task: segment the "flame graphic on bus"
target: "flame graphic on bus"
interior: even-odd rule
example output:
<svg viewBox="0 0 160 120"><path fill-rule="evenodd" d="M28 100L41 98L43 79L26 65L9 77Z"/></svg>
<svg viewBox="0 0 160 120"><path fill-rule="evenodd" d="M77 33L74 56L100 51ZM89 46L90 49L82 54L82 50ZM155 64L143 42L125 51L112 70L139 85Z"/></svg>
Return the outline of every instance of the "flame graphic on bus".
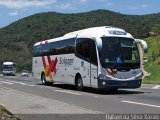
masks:
<svg viewBox="0 0 160 120"><path fill-rule="evenodd" d="M114 78L117 73L117 70L112 69L108 68L105 68L105 69L109 75L113 76Z"/></svg>
<svg viewBox="0 0 160 120"><path fill-rule="evenodd" d="M47 56L48 61L48 65L47 63L46 65L45 56L42 56L42 60L44 68L45 74L45 75L50 78L51 81L53 81L53 79L52 72L55 77L57 71L56 67L58 60L56 56L55 60L51 60L50 56Z"/></svg>

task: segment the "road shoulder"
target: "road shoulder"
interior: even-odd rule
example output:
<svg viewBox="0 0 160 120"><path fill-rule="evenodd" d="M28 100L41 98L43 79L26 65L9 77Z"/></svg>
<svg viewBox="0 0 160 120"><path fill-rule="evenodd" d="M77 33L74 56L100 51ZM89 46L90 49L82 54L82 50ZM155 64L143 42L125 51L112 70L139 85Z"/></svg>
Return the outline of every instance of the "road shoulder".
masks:
<svg viewBox="0 0 160 120"><path fill-rule="evenodd" d="M94 111L83 108L59 101L56 100L43 97L37 96L30 94L25 93L0 86L0 104L6 107L11 113L16 114L96 114L99 112L95 111Z"/></svg>

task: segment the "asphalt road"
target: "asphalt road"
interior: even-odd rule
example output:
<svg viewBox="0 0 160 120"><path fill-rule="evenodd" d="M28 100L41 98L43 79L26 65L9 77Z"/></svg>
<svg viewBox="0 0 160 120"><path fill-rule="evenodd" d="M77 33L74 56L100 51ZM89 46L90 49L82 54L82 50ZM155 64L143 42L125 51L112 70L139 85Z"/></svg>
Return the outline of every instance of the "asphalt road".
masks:
<svg viewBox="0 0 160 120"><path fill-rule="evenodd" d="M94 89L86 88L84 92L76 91L74 87L74 86L58 84L50 85L52 86L47 86L41 85L41 82L30 77L22 77L19 75L17 76L0 76L0 86L21 92L50 99L63 102L64 103L84 109L95 111L98 113L105 115L112 114L144 114L159 114L160 112L160 86L148 85L142 85L142 87L138 89L121 89L117 92L103 91ZM77 117L81 119L82 116L77 115L73 114L56 116L57 119L67 119ZM88 114L83 115L84 118L95 118L99 119L97 114L91 116ZM39 116L37 117L35 114L34 118L42 118L44 117L46 120L48 115L44 116L37 115ZM133 119L135 118L132 115ZM49 115L53 117L51 114ZM30 119L32 118L27 118Z"/></svg>

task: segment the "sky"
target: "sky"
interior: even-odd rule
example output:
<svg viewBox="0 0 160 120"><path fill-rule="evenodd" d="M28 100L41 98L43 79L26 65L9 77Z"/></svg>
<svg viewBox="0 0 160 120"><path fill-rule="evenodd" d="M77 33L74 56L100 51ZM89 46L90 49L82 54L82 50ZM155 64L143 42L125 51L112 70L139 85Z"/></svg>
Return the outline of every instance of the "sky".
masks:
<svg viewBox="0 0 160 120"><path fill-rule="evenodd" d="M160 13L160 0L0 0L0 28L2 28L10 24L11 23L28 16L38 13L47 12L51 12L53 11L61 13L76 13L87 12L93 10L102 9L109 10L125 14L136 15L140 15L156 13Z"/></svg>

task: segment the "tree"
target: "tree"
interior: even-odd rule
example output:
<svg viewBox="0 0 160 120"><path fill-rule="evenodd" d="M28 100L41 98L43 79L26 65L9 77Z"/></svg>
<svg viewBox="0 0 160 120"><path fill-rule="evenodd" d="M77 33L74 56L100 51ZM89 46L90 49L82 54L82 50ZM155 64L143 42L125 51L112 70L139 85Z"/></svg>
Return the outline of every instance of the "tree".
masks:
<svg viewBox="0 0 160 120"><path fill-rule="evenodd" d="M152 31L153 31L155 35L160 35L160 24L155 24L153 28L152 27ZM160 46L159 48L160 44L158 39L156 39L156 43L158 51L158 55L160 55Z"/></svg>
<svg viewBox="0 0 160 120"><path fill-rule="evenodd" d="M152 31L157 35L160 35L160 24L155 24L153 28L152 27Z"/></svg>

